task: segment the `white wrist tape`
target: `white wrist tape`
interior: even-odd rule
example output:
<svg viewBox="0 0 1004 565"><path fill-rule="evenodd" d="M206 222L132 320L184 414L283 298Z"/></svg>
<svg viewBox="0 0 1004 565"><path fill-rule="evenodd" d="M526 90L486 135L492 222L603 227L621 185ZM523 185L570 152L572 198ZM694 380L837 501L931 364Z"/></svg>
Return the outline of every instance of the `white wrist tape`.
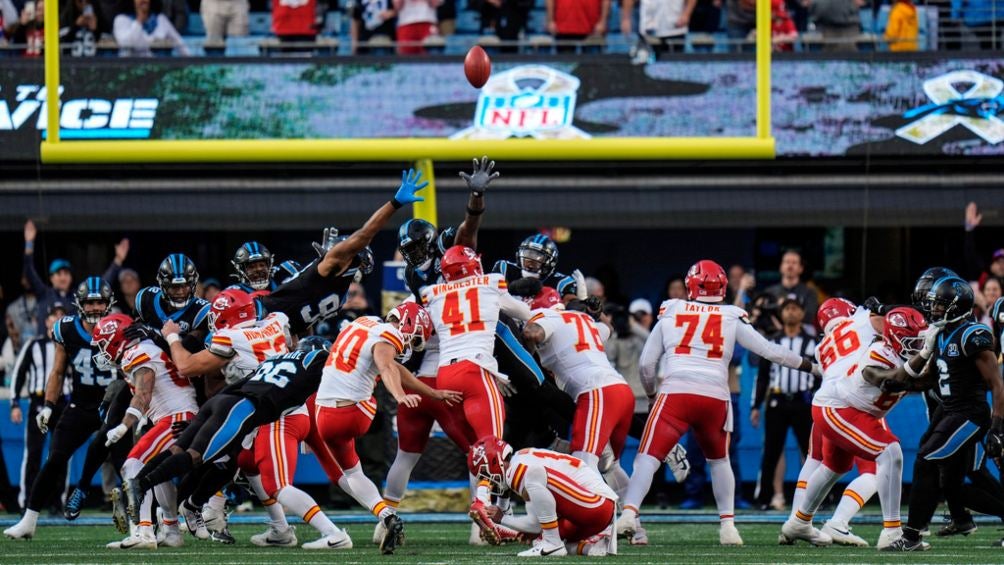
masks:
<svg viewBox="0 0 1004 565"><path fill-rule="evenodd" d="M169 345L173 345L173 344L181 341L181 339L178 334L168 334L165 338L167 342Z"/></svg>
<svg viewBox="0 0 1004 565"><path fill-rule="evenodd" d="M130 406L126 411L127 415L131 414L139 420L141 421L143 418L143 413L138 410L137 408L133 407Z"/></svg>
<svg viewBox="0 0 1004 565"><path fill-rule="evenodd" d="M904 370L910 377L915 378L919 377L921 374L914 370L908 360L904 365Z"/></svg>

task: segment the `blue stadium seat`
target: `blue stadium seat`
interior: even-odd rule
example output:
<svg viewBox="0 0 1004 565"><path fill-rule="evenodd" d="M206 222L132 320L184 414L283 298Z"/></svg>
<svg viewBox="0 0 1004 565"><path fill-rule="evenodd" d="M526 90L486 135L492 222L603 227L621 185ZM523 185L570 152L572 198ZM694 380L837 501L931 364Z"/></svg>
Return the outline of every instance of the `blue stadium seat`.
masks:
<svg viewBox="0 0 1004 565"><path fill-rule="evenodd" d="M201 15L197 12L189 12L188 23L185 35L192 36L205 36L206 33L203 21Z"/></svg>
<svg viewBox="0 0 1004 565"><path fill-rule="evenodd" d="M458 10L458 16L456 22L456 33L461 34L476 35L480 33L480 27L481 23L480 13L473 10Z"/></svg>
<svg viewBox="0 0 1004 565"><path fill-rule="evenodd" d="M529 14L527 25L527 34L547 34L546 23L546 11L542 9L534 9Z"/></svg>
<svg viewBox="0 0 1004 565"><path fill-rule="evenodd" d="M267 12L253 12L249 14L249 32L251 36L266 36L271 34L271 14Z"/></svg>
<svg viewBox="0 0 1004 565"><path fill-rule="evenodd" d="M325 15L322 35L339 36L342 34L342 29L343 15L341 11L335 10L330 10Z"/></svg>

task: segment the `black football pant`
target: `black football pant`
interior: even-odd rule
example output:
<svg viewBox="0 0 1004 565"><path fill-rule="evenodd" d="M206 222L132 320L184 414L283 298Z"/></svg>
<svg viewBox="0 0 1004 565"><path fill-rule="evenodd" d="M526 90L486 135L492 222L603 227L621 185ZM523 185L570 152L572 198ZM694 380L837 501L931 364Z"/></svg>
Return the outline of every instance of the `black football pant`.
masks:
<svg viewBox="0 0 1004 565"><path fill-rule="evenodd" d="M133 397L130 389L124 381L118 380L109 385L109 390L117 383L121 383L116 391L112 391L112 395L105 414L102 425L88 448L81 476L77 484L80 489L86 491L91 483L95 474L106 460L111 463L116 473L120 475L120 470L134 444L134 433L129 433L110 447L105 446L107 432L119 425L122 421Z"/></svg>
<svg viewBox="0 0 1004 565"><path fill-rule="evenodd" d="M974 493L962 487L964 479L972 467L972 455L974 446L982 440L988 428L988 418L979 418L974 421L965 414L947 412L940 407L935 413L929 426L921 440L914 468L914 478L909 504L909 517L904 535L911 539L919 539L919 532L927 528L943 493L947 500L959 501L952 504L963 504Z"/></svg>
<svg viewBox="0 0 1004 565"><path fill-rule="evenodd" d="M803 456L808 452L812 425L811 405L803 395L771 394L767 399L764 414L764 441L761 465L755 492L757 502L763 505L768 505L774 495L773 480L778 461L784 450L789 428L793 431Z"/></svg>
<svg viewBox="0 0 1004 565"><path fill-rule="evenodd" d="M34 481L26 508L37 511L45 507L54 497L58 497L63 492L63 477L72 455L102 426L97 407L82 407L71 403L64 411L53 431L48 458Z"/></svg>
<svg viewBox="0 0 1004 565"><path fill-rule="evenodd" d="M39 473L43 462L43 458L46 442L52 435L43 434L37 425L36 416L44 407L44 396L31 396L28 409L24 415L25 429L25 451L22 461L19 502L20 506L25 506L30 496L31 488ZM52 411L49 422L50 430L54 430L57 425L65 407L65 401L61 396ZM54 484L64 484L67 468L58 469Z"/></svg>

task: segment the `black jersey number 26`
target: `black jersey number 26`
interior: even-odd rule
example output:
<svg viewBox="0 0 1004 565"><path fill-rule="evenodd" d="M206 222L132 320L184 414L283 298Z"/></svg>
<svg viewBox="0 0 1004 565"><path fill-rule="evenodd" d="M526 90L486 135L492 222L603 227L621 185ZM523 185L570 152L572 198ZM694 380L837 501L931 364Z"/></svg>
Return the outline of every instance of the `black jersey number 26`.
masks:
<svg viewBox="0 0 1004 565"><path fill-rule="evenodd" d="M285 388L291 378L296 375L297 369L296 364L291 361L282 361L277 363L273 362L267 362L262 364L249 379L251 381L260 381L274 386L278 388Z"/></svg>

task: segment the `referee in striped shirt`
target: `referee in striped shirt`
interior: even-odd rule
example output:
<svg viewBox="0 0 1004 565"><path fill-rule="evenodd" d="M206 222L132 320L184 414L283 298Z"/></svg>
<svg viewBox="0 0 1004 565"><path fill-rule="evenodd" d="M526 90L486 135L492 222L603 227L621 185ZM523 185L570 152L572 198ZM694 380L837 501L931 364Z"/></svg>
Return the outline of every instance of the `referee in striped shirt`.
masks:
<svg viewBox="0 0 1004 565"><path fill-rule="evenodd" d="M765 509L769 506L774 495L773 482L776 466L785 446L788 430L793 430L804 457L808 450L812 425L811 400L818 384L812 374L780 366L765 359L761 359L756 381L756 387L750 417L753 426L758 427L760 418L760 408L765 400L763 457L755 494L757 502ZM782 330L772 336L770 340L803 356L813 357L817 340L802 324L806 309L796 297L788 297L781 303L780 316L783 325Z"/></svg>
<svg viewBox="0 0 1004 565"><path fill-rule="evenodd" d="M29 489L40 469L46 440L51 434L46 435L39 430L35 417L44 407L46 384L54 362L55 345L51 338L52 326L68 313L64 303L57 301L50 305L45 323L46 327L45 335L35 337L23 345L14 364L11 391L11 422L16 425L25 424L25 449L22 459L20 482L20 491L17 501L19 506L23 507ZM50 420L49 427L53 430L65 403L64 398L69 392L71 379L65 379L63 395L57 403ZM28 410L27 417L22 413L20 398L28 399ZM62 484L65 480L61 478L56 484Z"/></svg>

